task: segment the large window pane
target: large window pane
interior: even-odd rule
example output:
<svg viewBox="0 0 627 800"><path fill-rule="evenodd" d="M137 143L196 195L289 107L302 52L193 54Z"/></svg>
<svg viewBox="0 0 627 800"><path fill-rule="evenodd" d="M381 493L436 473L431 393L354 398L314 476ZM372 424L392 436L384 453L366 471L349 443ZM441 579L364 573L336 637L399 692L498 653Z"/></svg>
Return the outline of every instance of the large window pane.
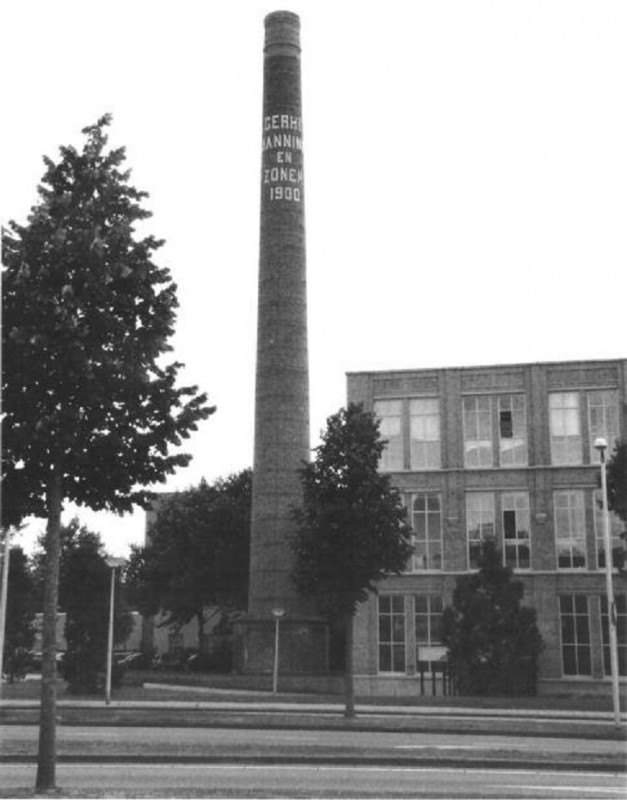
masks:
<svg viewBox="0 0 627 800"><path fill-rule="evenodd" d="M494 497L493 493L483 492L473 492L466 495L466 524L469 558L469 569L478 569L478 562L485 539L495 537L495 516Z"/></svg>
<svg viewBox="0 0 627 800"><path fill-rule="evenodd" d="M472 468L489 467L493 466L492 425L491 398L485 396L463 397L464 458L466 468Z"/></svg>
<svg viewBox="0 0 627 800"><path fill-rule="evenodd" d="M614 389L604 391L592 391L587 393L590 449L590 463L599 463L600 453L594 447L595 439L602 437L606 440L610 455L619 436L618 405L618 394Z"/></svg>
<svg viewBox="0 0 627 800"><path fill-rule="evenodd" d="M568 595L559 597L562 658L563 675L591 675L591 668L590 636L588 606L588 598L584 595Z"/></svg>
<svg viewBox="0 0 627 800"><path fill-rule="evenodd" d="M559 569L583 569L586 565L585 534L584 494L581 490L558 491L554 493L554 511L557 560Z"/></svg>
<svg viewBox="0 0 627 800"><path fill-rule="evenodd" d="M416 652L416 662L419 669L432 671L434 662L439 660L444 653L442 646L442 628L443 598L438 595L415 595L414 600L414 613Z"/></svg>
<svg viewBox="0 0 627 800"><path fill-rule="evenodd" d="M526 570L530 568L530 523L529 500L528 494L524 492L503 493L501 501L503 520L504 554L505 564L513 569L520 570Z"/></svg>
<svg viewBox="0 0 627 800"><path fill-rule="evenodd" d="M439 398L417 398L409 400L410 430L410 468L414 470L439 469L441 465L440 446L440 421Z"/></svg>
<svg viewBox="0 0 627 800"><path fill-rule="evenodd" d="M374 412L380 421L380 436L386 442L379 467L383 471L397 471L402 470L404 466L402 432L402 400L383 400L374 402Z"/></svg>
<svg viewBox="0 0 627 800"><path fill-rule="evenodd" d="M441 499L439 495L430 493L421 493L410 495L411 521L413 532L414 553L410 567L411 571L442 570L442 520Z"/></svg>
<svg viewBox="0 0 627 800"><path fill-rule="evenodd" d="M568 392L566 393L553 393L549 395L549 410L551 441L551 453L552 463L556 465L582 464L582 443L580 427L579 396L578 392Z"/></svg>
<svg viewBox="0 0 627 800"><path fill-rule="evenodd" d="M627 676L627 596L623 594L615 594L615 600L616 624L619 676ZM607 598L606 594L600 597L602 639L603 645L603 660L604 672L606 676L611 676L611 670L608 607Z"/></svg>
<svg viewBox="0 0 627 800"><path fill-rule="evenodd" d="M504 395L498 397L499 419L500 466L526 466L528 461L527 450L527 432L525 399L524 395Z"/></svg>
<svg viewBox="0 0 627 800"><path fill-rule="evenodd" d="M379 627L379 672L405 672L405 597L401 595L380 595L378 605Z"/></svg>

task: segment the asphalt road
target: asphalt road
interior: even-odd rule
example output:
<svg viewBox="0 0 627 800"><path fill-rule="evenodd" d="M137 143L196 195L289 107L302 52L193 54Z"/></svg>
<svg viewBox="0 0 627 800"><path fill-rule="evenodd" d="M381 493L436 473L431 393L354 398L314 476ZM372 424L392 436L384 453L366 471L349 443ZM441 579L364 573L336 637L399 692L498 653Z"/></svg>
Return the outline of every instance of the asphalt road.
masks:
<svg viewBox="0 0 627 800"><path fill-rule="evenodd" d="M624 741L616 740L564 738L429 732L295 729L289 730L257 728L223 728L99 727L58 725L57 730L57 754L60 759L171 761L261 761L306 763L315 761L332 763L377 762L386 764L437 765L442 763L496 766L547 767L619 771L626 769L626 746ZM3 760L36 758L39 727L32 725L5 725L0 727L0 756Z"/></svg>
<svg viewBox="0 0 627 800"><path fill-rule="evenodd" d="M98 796L172 797L341 798L566 798L580 800L611 800L625 797L627 787L624 774L585 772L440 768L355 765L265 765L147 764L59 764L56 782L61 790L58 796L71 792L73 796L88 797L98 790ZM35 765L4 765L0 767L2 778L0 797L10 797L35 783Z"/></svg>

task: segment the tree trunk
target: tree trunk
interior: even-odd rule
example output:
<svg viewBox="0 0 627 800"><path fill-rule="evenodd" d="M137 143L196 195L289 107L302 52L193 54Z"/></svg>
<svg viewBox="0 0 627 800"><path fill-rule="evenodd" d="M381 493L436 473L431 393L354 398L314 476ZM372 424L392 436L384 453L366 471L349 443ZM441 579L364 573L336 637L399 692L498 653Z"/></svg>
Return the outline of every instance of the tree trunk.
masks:
<svg viewBox="0 0 627 800"><path fill-rule="evenodd" d="M346 642L345 667L345 709L344 716L351 719L356 717L353 677L353 614L347 617L345 628Z"/></svg>
<svg viewBox="0 0 627 800"><path fill-rule="evenodd" d="M56 658L57 647L56 636L60 555L60 537L62 502L62 482L58 469L51 479L47 494L47 505L48 515L46 537L46 548L42 642L42 675L39 746L36 785L36 792L54 792L56 788Z"/></svg>
<svg viewBox="0 0 627 800"><path fill-rule="evenodd" d="M198 649L199 653L204 653L204 624L205 626L204 610L202 610L197 613L198 631Z"/></svg>

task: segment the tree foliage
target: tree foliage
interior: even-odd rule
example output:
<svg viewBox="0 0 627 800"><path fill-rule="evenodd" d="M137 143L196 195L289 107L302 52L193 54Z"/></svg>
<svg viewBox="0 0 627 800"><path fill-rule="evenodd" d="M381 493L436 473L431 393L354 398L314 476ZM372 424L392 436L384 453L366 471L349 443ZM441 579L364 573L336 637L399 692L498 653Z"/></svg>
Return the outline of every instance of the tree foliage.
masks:
<svg viewBox="0 0 627 800"><path fill-rule="evenodd" d="M618 442L615 447L611 456L607 464L607 479L608 501L609 508L624 522L627 522L627 443Z"/></svg>
<svg viewBox="0 0 627 800"><path fill-rule="evenodd" d="M11 221L9 230L2 230L5 271L3 278L3 427L5 504L9 519L31 513L46 516L46 493L52 474L60 475L62 498L97 509L130 511L134 503L146 503L146 492L137 486L148 486L189 462L189 455L168 452L169 446L176 446L212 411L194 387L175 387L181 363L163 364L160 357L171 348L167 343L174 330L177 304L176 289L168 270L156 266L152 255L163 244L152 236L135 238L134 225L152 216L140 204L148 195L128 185L129 171L123 171L124 148L106 150L109 116L84 130L86 141L82 152L63 146L59 163L45 157L46 170L39 188L40 199L23 226Z"/></svg>
<svg viewBox="0 0 627 800"><path fill-rule="evenodd" d="M445 609L443 619L443 642L448 647L451 670L461 694L477 695L524 694L535 689L536 661L543 647L542 639L537 627L535 610L522 606L523 584L512 579L512 568L503 566L501 553L493 539L485 539L477 573L461 576L457 579L452 606Z"/></svg>
<svg viewBox="0 0 627 800"><path fill-rule="evenodd" d="M157 509L156 519L149 529L149 540L145 548L135 548L128 567L126 578L138 607L144 614L153 615L160 611L166 614L164 624L182 626L196 616L199 623L199 637L202 637L206 611L214 606L226 611L245 610L247 604L252 474L249 469L212 483L202 481L199 486L171 495Z"/></svg>
<svg viewBox="0 0 627 800"><path fill-rule="evenodd" d="M404 571L412 551L410 530L400 496L391 486L389 477L378 472L378 465L385 443L380 437L378 419L358 405L351 404L329 418L314 460L302 468L301 475L304 495L302 507L293 511L297 529L293 541L295 560L293 579L299 592L314 599L319 610L327 619L342 619L346 632L347 715L354 715L352 691L352 621L356 609L388 574Z"/></svg>
<svg viewBox="0 0 627 800"><path fill-rule="evenodd" d="M100 536L81 525L75 519L62 529L62 547L60 573L59 596L61 610L66 612L65 634L67 648L63 664L63 674L68 683L68 692L73 693L97 693L103 691L107 657L110 604L111 572ZM124 602L118 574L116 574L113 639L114 646L123 643L131 633L133 624L131 615Z"/></svg>
<svg viewBox="0 0 627 800"><path fill-rule="evenodd" d="M111 117L105 116L86 129L83 150L62 146L57 163L47 157L38 200L24 226L13 222L1 232L4 259L3 292L3 523L15 523L28 514L47 517L47 557L43 631L42 702L37 790L48 791L55 789L56 626L61 516L64 501L122 513L149 500L145 489L190 461L190 456L173 450L213 411L193 386L176 387L180 362L164 363L176 316L176 288L167 269L157 267L152 258L162 243L152 236L136 237L135 226L151 216L141 205L147 194L129 185L130 172L123 170L124 148L108 149L106 130Z"/></svg>
<svg viewBox="0 0 627 800"><path fill-rule="evenodd" d="M35 637L35 617L37 609L34 577L27 557L21 547L13 547L10 552L8 577L3 666L10 682L24 676L29 656Z"/></svg>

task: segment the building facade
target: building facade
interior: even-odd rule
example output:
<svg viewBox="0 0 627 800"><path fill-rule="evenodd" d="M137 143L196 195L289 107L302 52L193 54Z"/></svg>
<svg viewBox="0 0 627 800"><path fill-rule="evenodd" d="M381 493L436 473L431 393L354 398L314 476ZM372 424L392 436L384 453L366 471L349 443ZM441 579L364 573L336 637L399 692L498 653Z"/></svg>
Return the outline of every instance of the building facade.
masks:
<svg viewBox="0 0 627 800"><path fill-rule="evenodd" d="M608 442L610 455L614 442L627 437L627 359L401 371L348 373L348 401L362 404L381 419L381 436L388 442L380 464L402 495L414 533L414 555L404 574L387 578L356 617L354 659L358 694L416 694L418 680L446 653L441 643L442 611L451 601L457 577L476 568L482 540L496 536L505 562L524 585L524 604L535 609L545 647L539 662L539 692L573 689L609 691L610 674L599 456L593 441L602 435ZM627 579L623 570L614 569L614 588L618 617L619 657L623 690L627 667ZM617 565L624 548L623 525L612 515L611 530Z"/></svg>

